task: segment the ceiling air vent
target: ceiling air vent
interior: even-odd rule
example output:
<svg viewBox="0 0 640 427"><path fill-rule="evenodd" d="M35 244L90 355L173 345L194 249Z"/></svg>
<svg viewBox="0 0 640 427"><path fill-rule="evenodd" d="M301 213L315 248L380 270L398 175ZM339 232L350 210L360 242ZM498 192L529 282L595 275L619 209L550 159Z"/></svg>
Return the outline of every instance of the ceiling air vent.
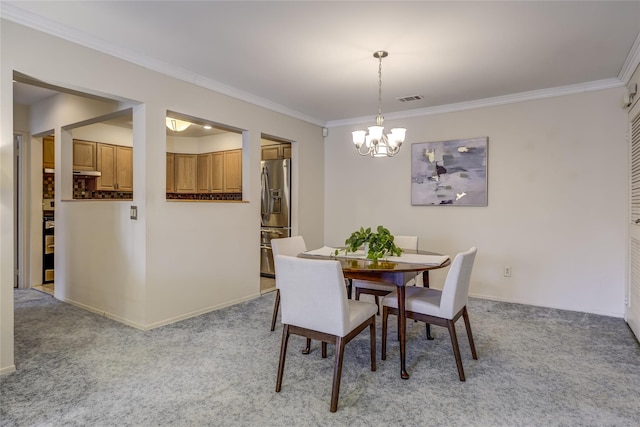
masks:
<svg viewBox="0 0 640 427"><path fill-rule="evenodd" d="M415 95L411 96L408 96L400 98L397 98L398 101L403 102L415 101L422 100L424 97L420 95Z"/></svg>

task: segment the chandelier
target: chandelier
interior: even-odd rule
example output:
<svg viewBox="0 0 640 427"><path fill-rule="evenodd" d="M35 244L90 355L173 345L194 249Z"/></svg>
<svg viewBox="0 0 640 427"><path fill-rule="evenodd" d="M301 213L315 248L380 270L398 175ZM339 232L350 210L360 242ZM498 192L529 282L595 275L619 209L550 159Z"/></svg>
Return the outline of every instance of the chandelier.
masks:
<svg viewBox="0 0 640 427"><path fill-rule="evenodd" d="M379 76L378 99L378 113L375 126L368 127L368 133L363 130L352 131L353 142L357 150L360 155L369 155L372 157L382 157L386 156L391 157L398 153L405 138L406 128L395 128L391 129L391 133L384 135L383 119L381 108L382 96L382 58L387 57L389 52L383 51L377 51L372 55L379 60L379 68L378 72Z"/></svg>

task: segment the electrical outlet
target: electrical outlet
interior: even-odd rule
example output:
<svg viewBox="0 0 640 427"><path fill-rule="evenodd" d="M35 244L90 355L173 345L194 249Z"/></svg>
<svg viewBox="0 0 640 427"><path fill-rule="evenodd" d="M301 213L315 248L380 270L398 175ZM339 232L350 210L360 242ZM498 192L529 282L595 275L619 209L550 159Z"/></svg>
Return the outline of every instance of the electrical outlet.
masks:
<svg viewBox="0 0 640 427"><path fill-rule="evenodd" d="M506 277L511 277L512 273L512 271L511 267L505 266L503 270L503 276Z"/></svg>

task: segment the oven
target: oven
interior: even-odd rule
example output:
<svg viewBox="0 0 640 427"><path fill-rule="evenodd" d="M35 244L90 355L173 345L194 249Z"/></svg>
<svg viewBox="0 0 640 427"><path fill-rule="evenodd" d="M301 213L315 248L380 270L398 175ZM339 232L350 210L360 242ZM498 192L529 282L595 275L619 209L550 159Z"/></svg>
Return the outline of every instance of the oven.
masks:
<svg viewBox="0 0 640 427"><path fill-rule="evenodd" d="M42 283L45 284L54 282L54 265L55 243L55 224L53 212L47 212L43 217L43 251L42 274Z"/></svg>

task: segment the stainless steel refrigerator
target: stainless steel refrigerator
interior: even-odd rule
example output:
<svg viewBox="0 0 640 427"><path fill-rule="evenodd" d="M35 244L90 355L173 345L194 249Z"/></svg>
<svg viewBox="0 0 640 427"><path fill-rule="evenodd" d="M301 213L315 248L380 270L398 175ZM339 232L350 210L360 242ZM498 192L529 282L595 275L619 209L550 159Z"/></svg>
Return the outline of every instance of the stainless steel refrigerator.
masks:
<svg viewBox="0 0 640 427"><path fill-rule="evenodd" d="M277 238L290 237L291 229L290 213L291 179L290 158L280 160L267 160L261 161L261 261L260 272L262 276L274 277L274 265L270 239Z"/></svg>

